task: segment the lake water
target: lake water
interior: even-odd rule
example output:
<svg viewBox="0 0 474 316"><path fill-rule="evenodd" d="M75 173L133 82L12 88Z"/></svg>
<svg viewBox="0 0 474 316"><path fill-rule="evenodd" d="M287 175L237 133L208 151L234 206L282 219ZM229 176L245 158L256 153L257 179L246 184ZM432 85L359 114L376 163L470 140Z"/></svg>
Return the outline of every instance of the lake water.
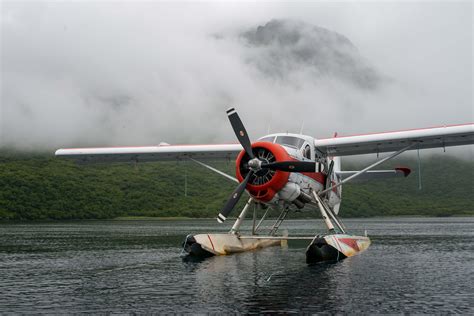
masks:
<svg viewBox="0 0 474 316"><path fill-rule="evenodd" d="M373 243L366 252L338 263L309 266L305 264L305 251L308 241L290 241L288 247L274 247L257 251L196 261L182 260L180 244L188 233L227 231L232 223L223 226L212 220L156 221L95 221L23 224L0 224L0 313L128 313L205 313L212 312L269 313L273 312L294 313L306 312L345 313L474 313L474 218L380 218L344 220L351 233L363 234L366 228ZM325 231L320 220L290 220L281 225L293 234L303 235Z"/></svg>

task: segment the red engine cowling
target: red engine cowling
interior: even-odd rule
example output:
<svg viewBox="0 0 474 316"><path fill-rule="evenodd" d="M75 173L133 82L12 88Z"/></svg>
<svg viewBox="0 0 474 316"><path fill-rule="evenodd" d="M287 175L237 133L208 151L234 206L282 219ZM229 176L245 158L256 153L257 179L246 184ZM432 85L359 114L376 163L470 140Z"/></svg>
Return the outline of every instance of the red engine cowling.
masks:
<svg viewBox="0 0 474 316"><path fill-rule="evenodd" d="M267 202L271 201L275 194L281 190L288 181L289 173L282 171L275 171L267 169L261 169L254 174L250 179L246 188L254 198L262 202ZM265 163L280 161L287 161L292 159L283 147L277 144L266 142L256 142L252 144L252 148L255 155L257 157ZM237 178L241 183L249 171L247 164L250 158L243 150L238 156L236 162L236 174Z"/></svg>

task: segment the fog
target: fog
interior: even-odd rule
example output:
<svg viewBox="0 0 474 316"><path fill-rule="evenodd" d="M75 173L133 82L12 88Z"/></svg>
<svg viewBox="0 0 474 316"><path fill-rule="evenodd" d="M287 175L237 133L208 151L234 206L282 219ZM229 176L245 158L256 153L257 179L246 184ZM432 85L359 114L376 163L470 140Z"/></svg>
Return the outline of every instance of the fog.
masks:
<svg viewBox="0 0 474 316"><path fill-rule="evenodd" d="M237 109L251 137L255 139L269 132L298 132L304 124L304 134L325 138L337 131L341 135L474 122L472 67L472 4L468 2L385 2L251 3L107 2L3 2L1 9L1 146L29 150L52 150L60 147L83 146L150 145L164 141L170 143L197 143L236 142L225 112L231 106Z"/></svg>

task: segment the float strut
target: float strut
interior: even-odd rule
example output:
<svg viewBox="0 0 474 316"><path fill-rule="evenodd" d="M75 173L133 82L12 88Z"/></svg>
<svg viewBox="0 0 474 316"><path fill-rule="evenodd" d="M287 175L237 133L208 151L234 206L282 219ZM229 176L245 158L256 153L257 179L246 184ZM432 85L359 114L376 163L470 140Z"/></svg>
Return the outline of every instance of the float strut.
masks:
<svg viewBox="0 0 474 316"><path fill-rule="evenodd" d="M335 230L334 227L323 205L321 200L317 194L313 191L312 192L312 193L319 208L322 216L324 220L326 225L331 233L336 231Z"/></svg>
<svg viewBox="0 0 474 316"><path fill-rule="evenodd" d="M236 220L230 231L230 233L235 234L237 234L242 223L245 218L247 211L250 205L253 200L251 197L247 202L243 209Z"/></svg>
<svg viewBox="0 0 474 316"><path fill-rule="evenodd" d="M270 210L270 207L268 207L258 223L255 228L255 232L257 232L260 226L265 219L269 210Z"/></svg>

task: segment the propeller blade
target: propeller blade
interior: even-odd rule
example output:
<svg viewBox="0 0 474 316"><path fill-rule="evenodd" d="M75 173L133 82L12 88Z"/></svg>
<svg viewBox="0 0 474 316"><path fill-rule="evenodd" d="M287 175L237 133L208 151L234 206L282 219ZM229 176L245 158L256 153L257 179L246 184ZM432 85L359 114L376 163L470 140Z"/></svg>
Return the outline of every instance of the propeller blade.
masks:
<svg viewBox="0 0 474 316"><path fill-rule="evenodd" d="M237 138L247 154L250 158L251 159L255 158L253 152L252 153L251 143L246 131L246 130L239 116L235 110L234 108L231 108L227 110L227 114L235 134Z"/></svg>
<svg viewBox="0 0 474 316"><path fill-rule="evenodd" d="M250 170L246 177L237 187L232 193L231 195L224 206L222 210L218 215L217 220L219 223L223 223L231 212L239 200L246 187L247 184L253 174L253 170Z"/></svg>
<svg viewBox="0 0 474 316"><path fill-rule="evenodd" d="M282 162L277 162L265 164L261 164L261 168L265 168L273 170L292 172L316 172L316 164L315 162L303 161L280 161Z"/></svg>

